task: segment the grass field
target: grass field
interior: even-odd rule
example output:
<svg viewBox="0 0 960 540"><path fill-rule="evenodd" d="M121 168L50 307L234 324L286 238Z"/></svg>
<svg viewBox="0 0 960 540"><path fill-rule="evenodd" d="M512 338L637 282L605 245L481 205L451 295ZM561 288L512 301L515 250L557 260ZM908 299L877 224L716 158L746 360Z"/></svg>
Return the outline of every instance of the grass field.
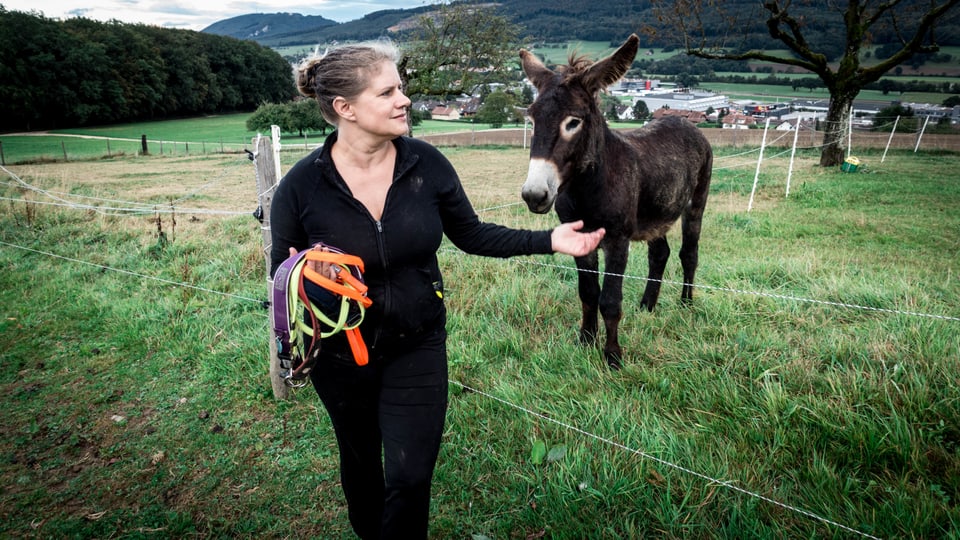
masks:
<svg viewBox="0 0 960 540"><path fill-rule="evenodd" d="M692 307L679 304L679 263L671 258L660 304L653 314L639 309L646 265L643 247L636 245L627 272L622 336L625 368L608 372L598 350L576 344L579 309L572 261L562 256L493 260L466 256L447 244L440 251L449 307L450 411L434 485L432 539L813 538L957 538L960 533L960 331L960 190L957 154L897 151L859 156L871 166L853 174L818 167L815 152L798 153L789 197L784 197L786 156L744 163L741 149L718 148ZM5 211L0 216L0 377L5 413L0 421L0 538L351 538L337 476L336 448L328 419L312 390L297 391L286 401L274 400L266 373L267 319L260 226L250 215L257 203L253 167L243 154L145 156L8 166L0 190ZM556 217L532 215L517 203L528 156L519 148L446 148L482 218L518 227L551 228ZM303 153L281 153L284 171ZM756 174L757 188L753 210L746 211Z"/></svg>
<svg viewBox="0 0 960 540"><path fill-rule="evenodd" d="M26 162L83 160L140 155L142 151L141 139L147 137L148 154L174 157L220 153L244 153L244 149L253 149L251 142L258 134L246 129L245 123L250 113L233 114L189 119L89 127L22 134L0 134L0 147L4 163L13 164ZM413 129L415 135L492 129L489 124L460 121L425 120ZM302 135L283 133L281 138L284 144L304 148L311 148L322 143L327 134L317 132Z"/></svg>

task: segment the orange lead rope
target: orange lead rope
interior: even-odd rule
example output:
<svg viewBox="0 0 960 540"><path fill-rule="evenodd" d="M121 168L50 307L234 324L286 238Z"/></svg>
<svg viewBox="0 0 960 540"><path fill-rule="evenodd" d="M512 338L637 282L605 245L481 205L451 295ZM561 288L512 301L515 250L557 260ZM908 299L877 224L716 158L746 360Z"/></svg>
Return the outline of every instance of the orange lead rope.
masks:
<svg viewBox="0 0 960 540"><path fill-rule="evenodd" d="M369 354L359 329L367 307L372 306L372 300L367 297L367 287L363 280L364 264L359 257L345 254L336 248L322 244L317 245L291 256L278 267L274 274L272 293L272 323L276 337L277 353L281 375L288 386L299 387L305 385L303 381L309 374L317 357L321 340L343 330L346 336L357 364L363 366L369 362ZM332 293L334 307L325 311L311 300L306 292L305 280ZM308 260L331 265L336 275L333 279L315 271L307 265Z"/></svg>
<svg viewBox="0 0 960 540"><path fill-rule="evenodd" d="M337 280L333 280L315 271L307 266L303 266L303 277L320 286L334 293L354 301L366 308L372 305L372 300L366 296L368 287L350 271L350 266L356 267L361 274L364 270L363 260L358 257L341 253L311 249L304 255L307 261L325 262L336 265ZM358 325L344 329L356 363L361 366L367 365L369 361L369 355Z"/></svg>

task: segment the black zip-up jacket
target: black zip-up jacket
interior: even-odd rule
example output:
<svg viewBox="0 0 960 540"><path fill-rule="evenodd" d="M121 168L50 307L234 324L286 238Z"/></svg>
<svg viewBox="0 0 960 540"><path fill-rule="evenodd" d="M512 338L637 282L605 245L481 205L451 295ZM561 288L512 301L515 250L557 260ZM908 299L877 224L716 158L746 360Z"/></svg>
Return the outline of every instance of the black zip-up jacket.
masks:
<svg viewBox="0 0 960 540"><path fill-rule="evenodd" d="M475 212L452 165L435 147L417 139L402 137L393 140L397 153L393 182L388 190L381 219L376 221L361 202L355 199L334 166L329 150L338 139L336 130L326 140L323 146L301 160L287 172L275 192L270 217L272 234L271 275L289 255L289 246L301 250L321 242L362 258L365 268L364 278L372 303L360 328L373 359L377 348L387 355L394 346L413 345L406 340L415 339L445 323L443 283L436 256L444 233L460 249L471 254L499 257L552 253L550 231L519 230L481 221ZM350 350L342 333L323 341L323 349L341 352Z"/></svg>

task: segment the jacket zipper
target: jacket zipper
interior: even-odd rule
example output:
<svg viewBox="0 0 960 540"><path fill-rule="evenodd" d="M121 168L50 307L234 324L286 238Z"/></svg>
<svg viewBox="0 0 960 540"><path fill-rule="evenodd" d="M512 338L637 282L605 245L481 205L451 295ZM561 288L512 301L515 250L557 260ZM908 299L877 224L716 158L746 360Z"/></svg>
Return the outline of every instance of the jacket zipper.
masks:
<svg viewBox="0 0 960 540"><path fill-rule="evenodd" d="M377 248L383 265L384 279L384 305L382 309L382 313L387 314L391 301L391 289L389 285L390 274L388 268L389 264L386 255L383 236L383 226L381 220L375 220ZM380 336L383 328L383 321L376 329L373 338L373 342L370 348L376 348Z"/></svg>

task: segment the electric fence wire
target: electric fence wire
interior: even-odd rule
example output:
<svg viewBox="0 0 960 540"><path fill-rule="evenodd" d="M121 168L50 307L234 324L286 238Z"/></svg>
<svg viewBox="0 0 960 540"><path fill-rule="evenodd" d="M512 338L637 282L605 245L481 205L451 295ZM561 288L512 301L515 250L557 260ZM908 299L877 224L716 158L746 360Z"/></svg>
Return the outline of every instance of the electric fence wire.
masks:
<svg viewBox="0 0 960 540"><path fill-rule="evenodd" d="M688 285L701 289L730 293L755 296L796 302L830 306L855 310L877 312L897 315L935 319L953 322L960 322L960 316L953 316L901 310L889 308L883 308L840 302L807 298L789 295L716 286L696 284L686 284L682 282L623 274L611 273L599 270L581 270L575 267L542 262L531 260L519 259L519 264L549 267L576 272L594 273L602 276L611 275L631 280L639 280L679 286Z"/></svg>
<svg viewBox="0 0 960 540"><path fill-rule="evenodd" d="M783 503L764 495L741 488L727 481L720 480L662 459L642 451L534 411L478 389L450 380L449 382L482 396L582 435L712 483L763 501L857 535L872 539L876 537L828 519L801 508ZM697 288L737 294L745 294L784 300L908 316L923 317L953 322L960 322L960 317L924 313L820 300L772 293L698 284L692 284ZM0 167L17 181L17 185L46 196L58 202L51 203L4 197L0 200L25 202L99 211L113 211L123 214L132 212L153 213L162 211L160 206L123 201L89 198L103 202L118 202L130 205L126 207L104 207L80 204L58 196L64 194L37 188L23 181L16 175L4 167ZM152 280L172 286L183 287L245 301L263 304L263 300L229 293L94 263L10 243L0 240L0 245L144 279ZM175 209L169 209L182 214L186 213L232 215L245 215L249 212ZM517 258L519 264L549 267L577 272L578 268ZM515 206L521 203L510 203L478 210L482 213ZM181 202L216 182L215 180L176 200ZM649 278L618 273L621 278L650 281ZM669 280L653 280L672 285L683 285L682 283ZM750 149L739 155L745 155L759 151L759 149ZM455 249L442 249L441 252L462 253ZM601 275L607 273L599 270L594 272ZM730 155L722 158L730 158L738 155Z"/></svg>
<svg viewBox="0 0 960 540"><path fill-rule="evenodd" d="M540 413L484 391L466 385L448 378L450 383L530 415L559 426L565 429L670 468L745 495L757 499L820 522L866 538L880 540L878 537L862 532L799 507L787 504L759 493L742 488L728 481L721 480L658 457L639 449L633 448L607 437L599 435L574 425ZM125 275L157 281L164 284L192 289L250 302L263 303L262 300L224 292L198 286L98 264L10 243L0 240L0 245L79 264L87 265Z"/></svg>
<svg viewBox="0 0 960 540"><path fill-rule="evenodd" d="M734 491L747 496L755 498L784 509L863 537L879 540L879 537L874 536L818 515L810 511L784 503L758 493L740 487L729 481L720 480L663 459L638 449L632 448L612 439L598 435L584 429L511 402L502 398L451 379L449 382L460 387L465 390L488 398L542 420L624 451L628 452L667 467Z"/></svg>
<svg viewBox="0 0 960 540"><path fill-rule="evenodd" d="M94 267L103 270L131 276L155 281L173 286L186 288L223 296L240 300L254 302L262 304L264 300L225 292L203 287L180 281L176 281L140 273L82 260L28 247L10 243L0 240L0 245L18 249L45 256L70 262Z"/></svg>
<svg viewBox="0 0 960 540"><path fill-rule="evenodd" d="M219 176L209 182L178 198L165 203L129 201L66 193L43 189L25 181L18 175L4 166L0 165L0 170L6 172L16 183L4 182L8 186L13 186L45 196L57 202L35 201L13 197L0 197L0 200L33 204L64 207L68 208L91 211L108 216L172 214L221 215L245 215L250 213L245 212L179 207L175 205L195 196L213 186L221 183L226 177L229 168L224 167L221 171ZM105 206L98 204L89 204L78 202L80 200L116 204L125 206ZM245 164L249 161L245 159L241 164Z"/></svg>

